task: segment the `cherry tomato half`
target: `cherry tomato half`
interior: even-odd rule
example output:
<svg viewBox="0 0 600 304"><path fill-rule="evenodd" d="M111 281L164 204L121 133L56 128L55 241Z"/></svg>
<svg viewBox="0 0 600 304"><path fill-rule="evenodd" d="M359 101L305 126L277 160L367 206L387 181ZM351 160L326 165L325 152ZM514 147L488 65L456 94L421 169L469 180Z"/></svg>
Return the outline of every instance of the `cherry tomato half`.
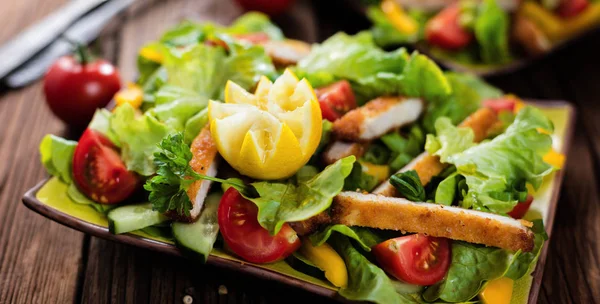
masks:
<svg viewBox="0 0 600 304"><path fill-rule="evenodd" d="M65 56L58 59L49 69L44 78L44 91L48 105L54 114L66 123L74 127L83 128L89 123L97 108L103 108L108 104L121 87L119 74L116 68L110 63L104 60L98 60L85 63L80 62L72 56Z"/></svg>
<svg viewBox="0 0 600 304"><path fill-rule="evenodd" d="M445 49L454 50L460 49L468 45L472 41L473 37L472 33L471 33L462 27L459 22L460 13L460 9L458 5L451 5L440 12L429 21L426 26L426 39L431 44Z"/></svg>
<svg viewBox="0 0 600 304"><path fill-rule="evenodd" d="M221 233L225 242L233 252L241 257L245 260L254 263L269 263L278 261L284 259L299 248L301 243L296 233L288 224L284 224L282 228L277 235L271 236L268 231L259 224L257 219L258 209L255 204L241 196L239 192L233 188L229 188L224 194L220 202L218 213L218 221Z"/></svg>
<svg viewBox="0 0 600 304"><path fill-rule="evenodd" d="M513 98L503 97L499 97L501 98L496 98L488 99L483 101L483 106L492 110L498 114L501 112L506 111L513 112L515 108L516 104L517 101Z"/></svg>
<svg viewBox="0 0 600 304"><path fill-rule="evenodd" d="M80 191L95 201L104 204L114 204L122 201L131 195L136 189L138 185L138 177L134 172L128 171L122 160L121 160L116 148L109 139L100 133L91 129L87 129L81 137L74 153L73 162L73 174L76 185Z"/></svg>
<svg viewBox="0 0 600 304"><path fill-rule="evenodd" d="M561 0L558 9L557 7L557 12L561 17L565 18L569 18L577 16L589 6L589 0Z"/></svg>
<svg viewBox="0 0 600 304"><path fill-rule="evenodd" d="M333 122L347 112L357 107L356 99L348 81L342 80L322 88L316 89L316 94L320 105L323 118Z"/></svg>
<svg viewBox="0 0 600 304"><path fill-rule="evenodd" d="M447 273L450 263L451 258L450 253L449 241L444 238L437 238L419 234L414 234L388 240L379 244L371 249L377 261L388 273L397 278L411 284L422 285L432 285L442 280Z"/></svg>
<svg viewBox="0 0 600 304"><path fill-rule="evenodd" d="M533 201L533 196L529 195L528 195L526 200L524 202L520 202L509 212L507 214L513 218L518 219L522 219L529 209Z"/></svg>

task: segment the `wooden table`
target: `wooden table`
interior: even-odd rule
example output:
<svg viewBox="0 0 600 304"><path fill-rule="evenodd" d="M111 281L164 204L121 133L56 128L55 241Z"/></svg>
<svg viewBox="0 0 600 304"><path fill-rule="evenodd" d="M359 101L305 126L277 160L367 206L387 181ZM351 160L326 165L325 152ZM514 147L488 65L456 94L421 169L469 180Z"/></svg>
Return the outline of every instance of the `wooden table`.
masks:
<svg viewBox="0 0 600 304"><path fill-rule="evenodd" d="M208 266L194 265L189 261L109 242L77 232L50 221L26 209L20 202L22 194L44 177L45 173L39 162L38 144L45 133L68 135L64 125L50 113L44 102L42 86L39 82L24 89L0 94L0 303L58 303L77 302L90 303L123 302L181 303L185 295L193 296L194 303L323 303L328 301L289 287ZM578 110L576 128L551 240L540 299L541 303L600 303L600 201L598 192L600 157L600 32L590 37L517 73L491 79L492 83L507 91L529 98L562 99L574 102ZM103 33L95 45L98 52L119 65L124 81L135 76L136 51L143 43L156 37L165 29L186 16L228 23L241 12L227 0L161 1L139 1L125 13L117 17ZM328 1L325 7L315 7L316 1L296 3L294 14L278 18L288 35L312 41L322 39L341 28L352 32L369 25L363 18L343 8L340 1ZM0 44L28 25L48 14L68 0L18 1L4 1L0 6Z"/></svg>

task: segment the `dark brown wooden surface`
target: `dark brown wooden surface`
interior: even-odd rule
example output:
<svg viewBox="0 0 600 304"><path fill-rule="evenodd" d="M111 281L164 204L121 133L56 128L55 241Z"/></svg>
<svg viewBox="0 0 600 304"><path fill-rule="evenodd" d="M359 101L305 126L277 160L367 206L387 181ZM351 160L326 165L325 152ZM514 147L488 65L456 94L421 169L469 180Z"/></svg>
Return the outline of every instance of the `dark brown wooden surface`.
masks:
<svg viewBox="0 0 600 304"><path fill-rule="evenodd" d="M68 135L67 130L49 111L45 105L40 82L23 89L0 95L0 303L132 303L181 303L185 295L191 295L196 303L324 303L328 300L285 286L209 266L195 265L186 260L114 243L85 235L52 222L26 209L20 202L22 194L46 175L39 161L38 144L45 133ZM539 303L600 303L600 200L598 194L600 159L600 34L596 34L517 73L490 79L495 84L506 91L530 98L563 99L572 101L578 108L576 128L557 212L539 299ZM144 0L138 2L125 13L114 19L94 45L98 53L120 65L123 81L135 77L135 57L138 47L157 36L167 27L186 17L228 23L241 12L228 0L158 1ZM341 7L342 1L316 1L296 3L292 14L277 18L288 35L311 41L320 40L341 29L354 32L368 25L359 15ZM0 2L0 44L28 25L45 16L68 0L24 0ZM221 285L227 289L226 293L218 292Z"/></svg>

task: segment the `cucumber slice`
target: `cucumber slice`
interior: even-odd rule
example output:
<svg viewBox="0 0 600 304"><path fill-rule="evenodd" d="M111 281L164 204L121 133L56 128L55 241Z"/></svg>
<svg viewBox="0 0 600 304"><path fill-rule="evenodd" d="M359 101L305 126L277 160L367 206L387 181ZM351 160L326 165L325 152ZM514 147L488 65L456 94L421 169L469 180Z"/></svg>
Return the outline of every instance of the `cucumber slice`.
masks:
<svg viewBox="0 0 600 304"><path fill-rule="evenodd" d="M169 218L157 211L152 210L152 207L150 203L143 203L145 204L130 205L119 207L110 211L107 216L108 217L109 231L115 234L120 234L141 229L167 221Z"/></svg>
<svg viewBox="0 0 600 304"><path fill-rule="evenodd" d="M217 238L219 231L217 213L220 200L222 195L220 194L211 194L206 197L204 204L204 208L198 220L193 223L174 222L172 225L172 230L176 245L182 250L184 254L189 255L193 258L197 258L205 262L209 255Z"/></svg>

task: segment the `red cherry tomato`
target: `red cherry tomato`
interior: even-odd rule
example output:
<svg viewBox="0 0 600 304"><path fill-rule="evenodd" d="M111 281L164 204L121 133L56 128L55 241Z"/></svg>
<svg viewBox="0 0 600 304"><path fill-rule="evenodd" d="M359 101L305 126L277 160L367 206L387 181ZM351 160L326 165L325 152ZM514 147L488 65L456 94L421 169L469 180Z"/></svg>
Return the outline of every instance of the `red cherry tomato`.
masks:
<svg viewBox="0 0 600 304"><path fill-rule="evenodd" d="M460 9L458 5L453 5L444 9L429 21L426 26L426 39L431 44L445 49L454 50L460 49L468 45L472 41L473 37L472 33L464 29L459 23Z"/></svg>
<svg viewBox="0 0 600 304"><path fill-rule="evenodd" d="M138 178L136 174L128 170L119 155L116 148L108 138L98 132L88 128L81 137L74 153L73 162L73 176L78 189L83 193L95 201L104 204L112 204L120 202L127 198L136 190L138 183Z"/></svg>
<svg viewBox="0 0 600 304"><path fill-rule="evenodd" d="M496 98L484 100L483 102L483 106L492 110L498 114L501 112L506 111L513 112L515 108L516 104L516 100L511 98L503 97L499 97L501 98Z"/></svg>
<svg viewBox="0 0 600 304"><path fill-rule="evenodd" d="M432 285L442 280L447 273L450 263L451 258L450 253L449 241L444 238L437 238L419 234L414 234L388 240L379 244L372 248L372 251L379 264L390 274L396 278L412 284L421 285Z"/></svg>
<svg viewBox="0 0 600 304"><path fill-rule="evenodd" d="M321 109L323 118L333 122L349 111L357 107L356 99L348 81L343 80L321 88L317 89L316 93Z"/></svg>
<svg viewBox="0 0 600 304"><path fill-rule="evenodd" d="M111 100L115 94L121 87L119 74L116 68L110 63L104 60L98 60L85 63L81 63L72 56L66 56L58 59L49 69L44 78L44 90L47 102L50 108L54 114L66 123L75 127L83 128L88 124L97 108L105 107Z"/></svg>
<svg viewBox="0 0 600 304"><path fill-rule="evenodd" d="M529 195L528 195L526 200L524 202L520 202L509 212L507 214L513 218L518 219L522 219L529 209L533 201L533 196Z"/></svg>
<svg viewBox="0 0 600 304"><path fill-rule="evenodd" d="M270 263L284 259L299 248L301 243L296 233L288 224L284 224L282 228L277 235L271 236L267 230L260 226L257 219L258 209L255 204L241 196L239 192L233 188L229 188L224 194L220 202L218 213L218 221L221 233L225 242L232 251L247 261L254 263Z"/></svg>
<svg viewBox="0 0 600 304"><path fill-rule="evenodd" d="M237 0L238 4L243 8L248 11L259 11L272 16L277 15L285 11L289 7L290 7L294 0Z"/></svg>
<svg viewBox="0 0 600 304"><path fill-rule="evenodd" d="M560 16L564 18L568 18L576 16L586 9L589 4L589 0L561 0L557 11Z"/></svg>

